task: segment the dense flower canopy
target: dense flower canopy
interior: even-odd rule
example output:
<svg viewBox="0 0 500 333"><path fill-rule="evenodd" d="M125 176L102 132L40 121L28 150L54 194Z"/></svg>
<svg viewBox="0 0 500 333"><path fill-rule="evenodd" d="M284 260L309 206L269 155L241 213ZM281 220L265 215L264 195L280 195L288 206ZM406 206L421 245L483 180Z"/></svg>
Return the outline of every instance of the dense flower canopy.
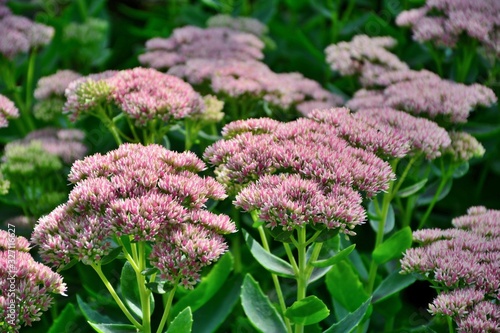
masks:
<svg viewBox="0 0 500 333"><path fill-rule="evenodd" d="M125 144L104 155L96 154L75 162L68 179L76 185L69 195L68 202L58 207L48 215L40 219L33 233L32 241L39 246L39 252L45 261L57 267L65 266L74 258L88 264L98 264L112 249L113 238L128 235L136 241L152 242L153 247L150 259L153 265L159 269L161 277L173 283L179 280L186 287L192 286L199 278L201 268L218 259L228 248L221 234L236 232L235 226L226 215L217 215L204 210L208 199L220 200L226 197L223 187L211 178L202 178L196 174L206 167L192 152L176 153L157 145ZM185 237L191 239L186 245Z"/></svg>

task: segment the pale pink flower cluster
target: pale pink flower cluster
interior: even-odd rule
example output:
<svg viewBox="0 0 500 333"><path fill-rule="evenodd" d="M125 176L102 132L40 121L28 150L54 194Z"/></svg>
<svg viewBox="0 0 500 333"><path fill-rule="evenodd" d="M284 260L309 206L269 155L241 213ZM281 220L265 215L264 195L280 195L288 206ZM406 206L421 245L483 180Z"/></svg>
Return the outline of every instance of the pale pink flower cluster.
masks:
<svg viewBox="0 0 500 333"><path fill-rule="evenodd" d="M155 70L137 67L133 69L107 72L82 78L72 82L66 90L67 101L65 105L66 112L71 112L74 120L81 113L91 110L96 107L103 106L113 103L123 110L124 114L133 120L137 126L145 126L150 120L159 119L166 122L200 114L205 111L205 106L202 98L189 84L174 76L162 73Z"/></svg>
<svg viewBox="0 0 500 333"><path fill-rule="evenodd" d="M5 5L0 4L0 54L9 59L14 58L17 54L26 53L31 49L35 49L41 46L47 45L52 40L55 31L54 28L40 23L36 23L25 17L13 15Z"/></svg>
<svg viewBox="0 0 500 333"><path fill-rule="evenodd" d="M12 101L3 95L0 94L0 128L3 127L7 127L8 125L8 119L17 118L20 116L19 111Z"/></svg>
<svg viewBox="0 0 500 333"><path fill-rule="evenodd" d="M390 37L370 37L366 35L357 35L349 42L341 42L328 46L325 50L327 62L333 70L338 72L342 75L359 75L361 82L389 71L407 70L408 66L395 55L387 50L396 44L396 40Z"/></svg>
<svg viewBox="0 0 500 333"><path fill-rule="evenodd" d="M0 230L0 319L0 330L3 332L18 332L22 326L31 326L33 322L40 320L43 311L47 311L53 302L53 298L52 294L58 294L65 295L66 285L63 281L61 276L53 271L48 267L35 261L29 253L29 244L25 238L12 236L4 230ZM11 243L15 246L14 250L11 246Z"/></svg>
<svg viewBox="0 0 500 333"><path fill-rule="evenodd" d="M444 150L443 153L451 157L453 161L458 162L464 162L468 161L473 158L479 158L483 156L485 152L485 149L481 143L474 137L468 133L464 132L456 131L450 131L449 134L451 141L451 145Z"/></svg>
<svg viewBox="0 0 500 333"><path fill-rule="evenodd" d="M340 137L335 126L310 119L302 118L286 123L267 118L234 121L225 126L222 131L224 138L206 149L203 157L216 167L215 172L219 181L226 186L231 193L237 194L235 204L246 211L257 210L270 229L277 227L288 230L308 224L318 225L330 229L337 229L347 234L354 234L351 229L365 220L365 212L361 205L362 198L359 192L372 196L381 191L387 190L389 182L395 177L389 165L374 154L363 149L354 147Z"/></svg>
<svg viewBox="0 0 500 333"><path fill-rule="evenodd" d="M404 11L397 16L396 23L400 26L410 26L413 32L413 38L420 42L424 42L431 41L444 46L454 47L459 40L460 36L464 34L476 40L497 54L500 54L500 17L498 14L500 11L500 3L496 0L483 0L479 1L471 0L427 0L424 6L416 9Z"/></svg>
<svg viewBox="0 0 500 333"><path fill-rule="evenodd" d="M315 180L305 179L299 174L264 175L256 182L251 184L242 190L236 197L234 204L246 211L258 210L260 219L267 222L266 227L273 229L277 227L290 231L296 228L304 227L309 224L326 227L328 229L337 229L341 232L348 235L356 235L351 229L365 221L365 212L361 204L362 199L359 193L348 187L338 186L324 187Z"/></svg>
<svg viewBox="0 0 500 333"><path fill-rule="evenodd" d="M436 229L419 230L414 232L414 240L422 246L407 250L401 262L402 274L416 273L444 290L430 305L431 314L452 316L457 323L459 332L497 332L500 327L500 306L497 302L500 297L500 211L487 209L483 207L471 207L466 215L453 219L452 223L455 228L446 230ZM492 330L483 331L484 327Z"/></svg>
<svg viewBox="0 0 500 333"><path fill-rule="evenodd" d="M182 285L190 288L199 278L201 269L219 258L228 249L221 234L236 232L235 226L226 215L217 215L205 210L205 204L209 199L220 200L226 197L224 187L211 178L196 175L205 168L205 164L191 152L177 153L156 145L125 144L105 155L96 154L74 163L69 174L69 180L76 185L70 193L68 202L60 206L39 220L32 236L33 243L39 246L39 253L46 262L58 267L68 264L73 258L88 264L98 262L111 251L113 237L128 235L136 241L152 242L151 264L160 270L160 277L174 283L179 280Z"/></svg>
<svg viewBox="0 0 500 333"><path fill-rule="evenodd" d="M370 90L362 89L355 93L352 99L347 103L348 107L354 110L369 108L388 107L408 112L417 116L423 116L440 121L444 121L448 123L465 123L471 111L478 106L489 106L498 100L493 91L485 86L478 84L466 85L442 79L437 76L428 74L416 75L411 74L405 77L414 79L404 80L405 76L398 73L399 77L393 76L391 80L402 79L399 81L391 84L380 90Z"/></svg>
<svg viewBox="0 0 500 333"><path fill-rule="evenodd" d="M66 102L63 109L66 113L70 113L71 120L76 120L81 113L84 113L109 101L110 96L112 89L107 83L107 79L117 74L117 71L111 70L89 75L75 80L69 83L65 91Z"/></svg>
<svg viewBox="0 0 500 333"><path fill-rule="evenodd" d="M77 129L66 129L46 128L37 130L30 132L23 140L13 141L17 144L28 146L35 141L40 143L42 148L49 153L60 157L66 164L70 164L79 159L83 158L87 152L87 148L83 143L85 135L83 132Z"/></svg>
<svg viewBox="0 0 500 333"><path fill-rule="evenodd" d="M66 89L70 83L80 78L81 75L71 70L58 70L56 73L42 78L38 81L37 86L34 92L34 95L37 100L43 100L48 99L52 97L63 97Z"/></svg>
<svg viewBox="0 0 500 333"><path fill-rule="evenodd" d="M139 62L143 65L159 69L167 69L176 65L183 64L192 59L207 59L238 60L242 61L263 59L263 55L262 51L264 44L259 38L252 34L233 30L229 28L214 27L205 29L192 26L187 26L175 29L169 38L154 38L146 42L146 53L139 56Z"/></svg>
<svg viewBox="0 0 500 333"><path fill-rule="evenodd" d="M194 59L188 61L184 64L172 67L167 73L183 78L193 85L208 84L213 92L220 96L236 99L265 100L272 106L284 109L295 107L305 113L317 106L332 107L343 103L342 98L322 88L320 84L313 80L308 79L299 73L275 73L268 66L261 62L252 60L243 61L235 60Z"/></svg>
<svg viewBox="0 0 500 333"><path fill-rule="evenodd" d="M394 176L388 163L383 161L374 154L363 149L354 147L337 135L337 131L334 126L319 123L311 119L301 118L288 123L281 123L274 129L275 120L264 118L257 122L253 119L230 123L226 127L230 126L229 130L223 129L223 133L228 133L229 137L217 142L205 150L204 158L216 167L216 172L218 180L234 192L265 175L281 173L297 173L307 179L312 179L325 186L341 185L354 188L371 196L387 189L388 183ZM256 125L255 129L251 128L247 122ZM265 121L270 122L269 126L264 125Z"/></svg>
<svg viewBox="0 0 500 333"><path fill-rule="evenodd" d="M268 32L267 26L262 23L258 20L254 18L248 17L233 17L229 15L223 14L219 14L210 17L207 21L207 26L212 28L215 27L224 27L239 31L250 33L258 37L262 37L264 35Z"/></svg>
<svg viewBox="0 0 500 333"><path fill-rule="evenodd" d="M337 134L352 145L374 153L384 158L401 158L410 155L421 153L429 160L437 158L441 155L441 151L450 145L450 139L447 132L435 123L426 119L415 117L404 112L388 108L372 109L364 109L352 114L347 108L334 108L325 110L315 110L309 114L310 118L329 125L336 129Z"/></svg>

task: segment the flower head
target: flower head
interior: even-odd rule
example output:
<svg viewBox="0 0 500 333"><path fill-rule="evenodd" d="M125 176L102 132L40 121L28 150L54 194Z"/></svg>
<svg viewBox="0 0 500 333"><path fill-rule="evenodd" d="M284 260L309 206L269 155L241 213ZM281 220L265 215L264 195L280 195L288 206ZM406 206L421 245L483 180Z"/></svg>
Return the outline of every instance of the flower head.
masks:
<svg viewBox="0 0 500 333"><path fill-rule="evenodd" d="M408 69L408 66L395 55L387 50L396 44L396 40L390 37L369 37L365 35L357 35L349 42L341 42L331 45L326 48L326 60L333 70L337 71L342 75L361 75L361 81L368 80L373 76L377 76L386 72Z"/></svg>
<svg viewBox="0 0 500 333"><path fill-rule="evenodd" d="M0 231L0 237L2 244L0 251L0 317L4 319L0 323L1 332L18 332L22 326L31 326L32 323L39 320L43 312L48 310L53 300L52 294L58 294L65 295L66 285L62 280L60 275L50 270L50 268L35 261L28 252L28 245L27 240L21 237L17 239L4 231ZM3 243L7 238L7 248ZM14 243L14 247L10 246Z"/></svg>
<svg viewBox="0 0 500 333"><path fill-rule="evenodd" d="M19 111L12 101L10 100L6 97L0 94L0 127L7 127L8 125L8 120L14 118L18 118L19 116Z"/></svg>
<svg viewBox="0 0 500 333"><path fill-rule="evenodd" d="M34 95L37 100L45 100L51 97L64 97L64 93L69 84L74 81L80 78L81 75L71 70L58 70L55 74L47 76L42 78L38 81L37 86L34 92Z"/></svg>
<svg viewBox="0 0 500 333"><path fill-rule="evenodd" d="M20 53L25 53L32 49L46 45L51 41L55 31L52 27L42 24L34 22L25 17L14 15L4 15L2 18L0 15L0 33L2 37L0 40L0 53L7 58L11 59Z"/></svg>
<svg viewBox="0 0 500 333"><path fill-rule="evenodd" d="M363 89L355 93L353 97L346 105L352 109L388 107L410 113L417 116L423 116L440 121L453 124L466 122L471 111L478 106L488 106L496 102L497 98L492 90L484 86L478 84L474 84L469 86L442 79L436 76L425 75L412 75L408 77L409 79L390 84L382 90L368 91Z"/></svg>
<svg viewBox="0 0 500 333"><path fill-rule="evenodd" d="M407 26L411 27L414 39L420 42L424 42L431 41L439 45L454 47L462 34L478 41L496 54L500 53L499 42L499 37L500 21L497 14L500 10L500 5L498 1L492 0L477 1L467 0L454 1L452 0L428 0L423 7L401 12L396 19L396 23L401 26Z"/></svg>
<svg viewBox="0 0 500 333"><path fill-rule="evenodd" d="M138 242L152 242L151 263L160 270L161 276L173 283L177 281L189 287L199 278L199 269L217 259L227 248L221 235L237 231L234 225L227 216L209 213L204 206L209 199L223 200L226 196L223 186L211 178L202 178L196 174L205 168L204 163L191 152L177 153L156 145L125 144L104 155L96 154L74 163L68 179L75 184L67 202L39 220L32 236L32 241L41 247L39 251L43 259L55 266L60 267L76 259L88 264L98 262L113 249L111 239L125 235ZM175 265L163 264L174 261ZM190 256L187 261L186 254Z"/></svg>
<svg viewBox="0 0 500 333"><path fill-rule="evenodd" d="M262 177L256 182L243 189L236 197L234 204L246 211L259 210L259 217L267 223L267 227L272 228L278 227L284 230L289 230L309 224L325 226L329 229L337 229L346 234L355 234L350 230L365 220L365 213L360 204L362 200L359 194L350 188L344 187L323 188L320 184L313 180L304 179L298 174L282 174L280 175L267 175Z"/></svg>
<svg viewBox="0 0 500 333"><path fill-rule="evenodd" d="M425 229L414 232L414 240L422 246L408 249L401 261L402 273L417 273L431 281L443 290L429 306L431 314L452 316L457 323L459 332L483 332L480 328L498 327L499 321L497 300L500 294L500 210L489 210L484 207L471 207L466 215L453 219L452 223L456 228L443 230L439 229Z"/></svg>
<svg viewBox="0 0 500 333"><path fill-rule="evenodd" d="M234 30L239 31L250 33L258 37L260 37L266 34L268 30L267 26L262 23L258 20L254 18L248 17L234 17L227 15L223 14L219 14L210 17L207 21L207 26L211 28L216 27L226 27Z"/></svg>
<svg viewBox="0 0 500 333"><path fill-rule="evenodd" d="M171 36L167 39L159 38L154 38L146 42L146 53L139 56L139 62L144 65L158 69L167 69L176 65L183 64L192 59L205 59L238 60L242 61L251 60L258 60L263 58L262 50L264 46L263 42L259 38L252 34L233 30L229 28L219 27L208 28L204 29L192 26L183 27L175 29Z"/></svg>
<svg viewBox="0 0 500 333"><path fill-rule="evenodd" d="M253 60L241 61L237 60L203 59L192 59L183 64L171 68L167 73L183 78L195 86L206 82L214 93L225 98L253 100L264 100L274 107L285 110L294 107L299 108L303 103L314 102L320 102L332 106L343 104L343 99L339 96L331 93L324 89L315 81L308 79L297 73L275 73L266 64ZM305 104L301 108L307 112L309 105Z"/></svg>
<svg viewBox="0 0 500 333"><path fill-rule="evenodd" d="M444 150L443 153L450 156L454 162L464 162L468 161L474 157L479 158L483 156L485 152L485 150L481 143L475 138L471 135L465 132L452 131L449 134L451 141L451 145Z"/></svg>

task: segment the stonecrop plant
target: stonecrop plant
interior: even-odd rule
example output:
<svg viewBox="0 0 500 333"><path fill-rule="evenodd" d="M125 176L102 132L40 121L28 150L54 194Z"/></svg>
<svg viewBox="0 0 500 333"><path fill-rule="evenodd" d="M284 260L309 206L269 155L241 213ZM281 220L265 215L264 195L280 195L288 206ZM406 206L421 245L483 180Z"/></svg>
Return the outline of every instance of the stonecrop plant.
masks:
<svg viewBox="0 0 500 333"><path fill-rule="evenodd" d="M343 1L292 0L282 1L214 1L0 0L0 332L19 333L378 333L428 332L441 333L500 333L499 229L500 221L500 116L498 103L500 75L500 2L495 0Z"/></svg>

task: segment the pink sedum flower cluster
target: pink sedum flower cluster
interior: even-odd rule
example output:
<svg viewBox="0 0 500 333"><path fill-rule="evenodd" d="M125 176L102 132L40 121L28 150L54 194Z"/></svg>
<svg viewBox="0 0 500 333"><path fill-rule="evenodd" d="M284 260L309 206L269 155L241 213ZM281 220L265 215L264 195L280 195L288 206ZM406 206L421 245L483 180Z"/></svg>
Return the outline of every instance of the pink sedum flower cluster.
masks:
<svg viewBox="0 0 500 333"><path fill-rule="evenodd" d="M218 14L210 17L207 21L207 26L211 28L216 27L224 27L229 28L233 30L250 33L258 37L262 37L264 35L268 32L267 26L262 23L258 20L254 18L248 17L233 17L229 15L222 14Z"/></svg>
<svg viewBox="0 0 500 333"><path fill-rule="evenodd" d="M272 106L285 110L294 107L305 113L315 107L330 107L344 103L341 97L333 94L324 89L315 81L305 78L301 73L275 73L268 66L261 62L252 60L243 61L235 60L194 59L188 61L184 64L170 68L168 73L182 78L194 85L207 84L214 93L220 96L234 99L253 100L264 100Z"/></svg>
<svg viewBox="0 0 500 333"><path fill-rule="evenodd" d="M252 34L238 31L223 27L216 27L204 29L192 26L183 27L175 29L169 38L154 38L146 42L146 53L139 56L139 61L142 65L159 69L167 69L176 65L183 64L192 59L207 59L238 60L242 61L251 60L259 60L263 58L262 50L264 46L263 42L259 38Z"/></svg>
<svg viewBox="0 0 500 333"><path fill-rule="evenodd" d="M500 18L498 14L500 11L500 3L495 0L484 0L480 1L468 0L427 0L424 6L419 8L401 12L396 19L396 23L400 26L410 26L413 32L413 38L420 42L424 42L431 41L439 45L454 47L459 40L462 34L476 40L497 54L500 54Z"/></svg>
<svg viewBox="0 0 500 333"><path fill-rule="evenodd" d="M8 125L8 121L9 119L18 118L20 114L18 109L11 100L6 97L5 96L0 94L0 128L3 127L7 127Z"/></svg>
<svg viewBox="0 0 500 333"><path fill-rule="evenodd" d="M37 86L34 92L34 97L38 100L44 100L48 99L52 97L63 97L66 89L70 83L82 77L82 75L78 73L71 70L58 70L56 73L42 78L38 81Z"/></svg>
<svg viewBox="0 0 500 333"><path fill-rule="evenodd" d="M202 98L189 84L174 76L162 73L153 69L139 68L117 71L109 71L88 76L72 82L66 90L67 101L65 105L65 111L71 113L71 118L75 119L82 113L88 112L96 108L113 104L119 107L125 115L135 121L136 126L144 126L151 120L158 119L166 122L200 114L205 111L205 106Z"/></svg>
<svg viewBox="0 0 500 333"><path fill-rule="evenodd" d="M61 276L53 271L48 267L35 261L29 253L29 242L23 237L18 237L0 229L0 319L0 328L2 332L18 332L24 326L31 326L33 322L39 321L43 312L48 310L53 301L53 294L58 294L65 295L66 285L62 280Z"/></svg>
<svg viewBox="0 0 500 333"><path fill-rule="evenodd" d="M287 231L307 224L320 225L329 229L338 229L347 234L354 234L351 229L365 220L365 212L361 205L362 198L359 192L372 196L381 191L387 190L389 182L394 178L390 165L372 153L360 148L354 147L338 135L337 129L332 125L305 118L286 123L267 118L234 121L225 126L222 131L224 139L205 149L204 158L216 167L215 171L217 178L231 193L236 194L235 205L247 211L257 210L269 228L279 227Z"/></svg>
<svg viewBox="0 0 500 333"><path fill-rule="evenodd" d="M454 124L465 123L469 116L470 112L479 106L489 106L498 100L491 89L479 84L466 85L442 79L435 75L430 75L426 72L420 74L410 71L407 76L398 71L396 76L389 77L387 81L397 81L388 85L380 90L370 90L362 89L355 93L352 99L346 105L353 110L368 108L388 107L404 111L417 116L422 116L443 121Z"/></svg>
<svg viewBox="0 0 500 333"><path fill-rule="evenodd" d="M2 3L0 3L0 37L0 54L9 59L13 59L17 54L26 53L30 50L49 44L53 37L55 32L54 28L40 23L36 23L25 17L13 15L7 7Z"/></svg>
<svg viewBox="0 0 500 333"><path fill-rule="evenodd" d="M352 114L347 108L334 108L329 110L315 110L309 114L309 117L323 123L329 124L335 128L338 135L353 145L374 153L385 159L400 158L421 153L429 160L437 158L441 155L441 151L450 145L450 139L447 132L435 123L426 119L415 117L404 112L388 108L372 109L364 109Z"/></svg>
<svg viewBox="0 0 500 333"><path fill-rule="evenodd" d="M406 274L413 273L419 274L444 290L429 306L431 313L435 315L444 315L453 317L457 324L459 332L497 332L500 328L500 306L497 302L500 298L500 211L487 209L483 207L471 207L466 215L453 219L452 223L455 228L443 230L439 229L426 229L414 232L414 240L422 246L407 250L401 262L402 273Z"/></svg>
<svg viewBox="0 0 500 333"><path fill-rule="evenodd" d="M150 259L153 266L159 269L161 278L190 287L198 281L201 268L217 260L228 249L221 234L236 232L235 226L226 215L216 215L204 209L208 199L220 200L226 197L224 188L212 178L203 178L197 175L206 165L191 152L177 153L156 145L125 144L105 155L96 154L74 163L69 174L69 180L76 185L70 193L68 202L56 208L53 212L39 220L31 239L36 244L43 259L54 266L60 267L76 259L88 264L95 264L111 251L113 238L127 235L135 241L151 242L152 248Z"/></svg>
<svg viewBox="0 0 500 333"><path fill-rule="evenodd" d="M72 164L75 160L82 159L86 154L88 149L83 143L85 135L83 132L77 129L67 129L45 128L30 132L23 140L13 141L17 144L28 146L34 141L39 142L44 150L50 154L60 157L63 162L67 164Z"/></svg>
<svg viewBox="0 0 500 333"><path fill-rule="evenodd" d="M394 71L407 70L408 66L395 55L387 50L396 44L396 40L390 37L371 37L364 35L357 35L349 42L341 42L328 46L325 50L327 62L333 70L339 72L342 76L351 75L359 75L361 83L386 72Z"/></svg>

